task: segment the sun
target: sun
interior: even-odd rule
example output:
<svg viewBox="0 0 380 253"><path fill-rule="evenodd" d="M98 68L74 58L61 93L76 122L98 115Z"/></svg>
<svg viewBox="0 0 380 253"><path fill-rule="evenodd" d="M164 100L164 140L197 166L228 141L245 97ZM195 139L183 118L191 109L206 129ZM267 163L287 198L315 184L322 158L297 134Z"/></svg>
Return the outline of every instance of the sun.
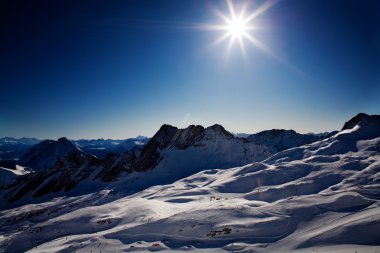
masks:
<svg viewBox="0 0 380 253"><path fill-rule="evenodd" d="M246 25L246 22L243 21L245 20L241 18L237 18L233 20L231 20L229 21L227 26L226 28L231 35L232 36L236 38L242 37L246 32L247 32L248 28Z"/></svg>
<svg viewBox="0 0 380 253"><path fill-rule="evenodd" d="M254 22L256 17L263 13L273 6L277 2L274 0L270 0L266 1L252 12L247 14L247 6L245 5L240 6L239 11L235 10L238 8L234 4L232 0L227 0L228 14L225 14L219 10L215 10L216 14L221 20L223 24L209 25L203 26L208 29L223 31L223 34L212 44L215 46L225 41L229 41L228 43L227 52L230 52L233 46L237 43L244 55L246 55L245 48L245 43L248 42L254 45L258 48L271 54L271 50L263 43L254 36L253 31L260 29Z"/></svg>

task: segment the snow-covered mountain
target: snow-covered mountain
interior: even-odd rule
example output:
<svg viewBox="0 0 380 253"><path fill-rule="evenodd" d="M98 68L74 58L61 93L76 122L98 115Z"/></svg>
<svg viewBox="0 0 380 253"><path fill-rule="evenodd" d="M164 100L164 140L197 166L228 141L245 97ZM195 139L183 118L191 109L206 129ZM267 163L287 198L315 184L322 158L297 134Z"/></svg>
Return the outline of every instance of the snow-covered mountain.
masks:
<svg viewBox="0 0 380 253"><path fill-rule="evenodd" d="M56 163L59 159L73 153L83 152L67 139L63 137L56 141L50 140L46 140L41 142L34 146L25 154L21 157L19 162L23 165L31 168L36 171L48 170L52 168Z"/></svg>
<svg viewBox="0 0 380 253"><path fill-rule="evenodd" d="M13 184L7 186L7 189L3 191L3 200L0 207L7 206L7 202L19 205L20 203L44 201L55 197L67 195L78 195L95 191L102 189L108 186L110 182L118 180L122 173L128 174L133 171L133 166L136 156L131 152L127 152L122 154L110 153L106 155L105 159L100 159L92 155L80 151L76 151L57 160L52 169L29 174Z"/></svg>
<svg viewBox="0 0 380 253"><path fill-rule="evenodd" d="M0 250L8 252L121 252L170 250L203 252L379 252L380 245L380 117L362 114L347 122L340 132L326 139L280 152L261 162L250 163L244 166L227 169L208 169L166 185L157 185L131 195L122 190L127 181L120 180L111 182L106 189L73 197L60 197L38 204L29 204L0 212ZM218 127L205 129L195 126L184 131L168 126L163 126L143 152L156 155L147 165L148 171L153 171L165 160L173 154L168 151L183 152L188 149L205 148L204 144L211 140L221 139L224 147L227 139L235 140ZM158 154L150 150L159 150Z"/></svg>
<svg viewBox="0 0 380 253"><path fill-rule="evenodd" d="M121 182L114 189L125 191L137 191L148 187L154 185L171 183L181 178L186 177L202 170L215 168L224 169L241 165L256 161L260 161L273 154L264 146L253 143L245 139L235 137L235 136L227 131L221 125L215 125L205 128L201 126L192 125L185 129L181 129L168 125L163 125L147 144L143 148L140 155L136 160L129 175L121 178Z"/></svg>
<svg viewBox="0 0 380 253"><path fill-rule="evenodd" d="M20 139L9 137L3 137L5 138L0 138L0 160L17 160L24 154L34 145L39 144L40 140L33 138L18 138Z"/></svg>
<svg viewBox="0 0 380 253"><path fill-rule="evenodd" d="M263 160L271 154L267 148L261 145L257 145L244 139L234 137L234 135L225 130L222 126L216 125L206 128L199 126L192 125L185 129L181 129L168 125L163 125L147 145L143 148L136 170L143 171L155 168L156 171L158 164L167 169L170 168L170 174L176 173L185 170L194 170L198 171L207 167L226 168L254 161Z"/></svg>
<svg viewBox="0 0 380 253"><path fill-rule="evenodd" d="M3 196L8 202L25 201L42 201L37 199L48 194L58 196L65 194L75 195L93 191L94 189L108 187L109 182L121 180L120 184L115 187L124 191L135 192L153 185L171 183L181 178L188 176L205 169L226 168L243 165L251 162L263 160L273 154L264 146L253 143L245 139L237 138L225 130L222 126L216 125L206 128L199 126L189 126L186 130L167 125L163 125L160 129L138 154L133 150L122 153L109 153L103 160L83 152L66 139L62 138L57 141L48 141L42 142L31 149L20 162L40 172L31 174L11 187Z"/></svg>
<svg viewBox="0 0 380 253"><path fill-rule="evenodd" d="M268 130L264 131L254 134L248 136L247 138L252 141L258 144L265 145L274 153L280 152L280 151L295 147L301 146L307 144L323 139L327 138L336 133L336 132L320 134L321 135L307 134L302 134L298 133L293 130L275 129L271 129L273 130Z"/></svg>

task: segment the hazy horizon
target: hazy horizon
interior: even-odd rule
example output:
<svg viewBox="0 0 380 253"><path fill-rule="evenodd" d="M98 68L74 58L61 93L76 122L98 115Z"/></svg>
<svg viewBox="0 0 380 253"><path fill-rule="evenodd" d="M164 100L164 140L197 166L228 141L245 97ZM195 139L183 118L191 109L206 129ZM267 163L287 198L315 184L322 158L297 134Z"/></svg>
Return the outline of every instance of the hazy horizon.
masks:
<svg viewBox="0 0 380 253"><path fill-rule="evenodd" d="M49 139L56 140L60 138L65 137L71 140L90 139L106 139L121 140L131 138L136 138L141 136L150 138L159 130L162 125L170 125L174 127L176 127L180 129L184 129L190 126L191 125L200 125L206 128L216 124L221 125L217 123L209 125L195 124L190 124L185 126L179 127L180 126L164 123L158 127L156 131L149 135L144 133L133 136L116 138L110 137L91 137L85 138L81 137L77 138L70 138L72 137L61 135L63 136L59 136L48 138L41 138L33 136L0 136L0 138L7 138L7 137L19 139L22 138L35 138L40 140L44 140ZM275 127L266 129L262 129L257 131L239 132L235 131L231 131L231 130L226 128L222 125L227 131L232 133L235 134L254 134L262 131L269 130L279 129L282 130L294 130L299 133L304 134L318 134L327 132L338 131L343 127L344 122L343 121L342 125L335 129L317 132L309 131L301 132L291 128L281 128ZM356 114L352 116L352 117L356 116ZM345 120L348 121L349 119Z"/></svg>

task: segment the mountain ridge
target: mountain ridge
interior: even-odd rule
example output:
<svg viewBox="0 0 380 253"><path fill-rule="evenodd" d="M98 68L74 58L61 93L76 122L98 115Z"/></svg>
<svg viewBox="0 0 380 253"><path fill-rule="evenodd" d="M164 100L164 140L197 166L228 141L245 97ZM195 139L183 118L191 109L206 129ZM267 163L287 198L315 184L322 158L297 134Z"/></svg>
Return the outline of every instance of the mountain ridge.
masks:
<svg viewBox="0 0 380 253"><path fill-rule="evenodd" d="M139 153L128 151L121 154L110 153L104 159L94 158L70 143L70 152L63 153L59 158L55 156L51 157L46 150L45 145L51 146L70 142L65 138L61 138L57 141L46 141L36 145L26 156L27 158L39 156L42 161L38 161L23 158L21 161L26 165L33 167L33 165L48 164L44 160L49 160L50 164L55 164L53 168L41 173L29 175L19 185L15 185L7 196L10 201L17 201L26 195L26 188L34 189L31 196L36 198L59 191L69 191L82 181L74 178L77 173L81 172L83 181L92 184L88 179L99 181L102 185L126 177L128 188L133 189L138 189L159 183L169 183L181 177L187 176L204 168L219 167L227 167L231 165L241 165L247 162L261 160L272 154L263 146L254 144L248 141L235 137L218 124L206 128L192 125L185 129L181 129L168 125L163 125L142 149ZM39 182L50 187L38 187L35 182ZM74 164L78 158L82 162L80 167ZM56 154L55 148L50 148L50 153ZM39 147L43 147L41 152L36 152ZM179 161L177 156L181 155L183 160ZM73 175L68 175L65 171L70 171ZM146 173L152 170L156 171Z"/></svg>

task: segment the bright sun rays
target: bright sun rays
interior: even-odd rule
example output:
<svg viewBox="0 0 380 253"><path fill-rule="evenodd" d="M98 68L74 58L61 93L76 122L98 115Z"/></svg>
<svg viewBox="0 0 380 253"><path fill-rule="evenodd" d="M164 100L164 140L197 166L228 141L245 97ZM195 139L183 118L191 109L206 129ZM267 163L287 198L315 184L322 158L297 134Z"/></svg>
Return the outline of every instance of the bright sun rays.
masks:
<svg viewBox="0 0 380 253"><path fill-rule="evenodd" d="M205 25L204 28L214 30L224 31L224 33L211 45L215 46L227 41L228 42L227 51L228 54L236 43L238 44L244 56L246 56L246 45L244 45L248 42L267 53L273 55L273 53L268 46L253 36L253 31L261 28L254 25L254 19L274 5L278 1L267 1L263 4L250 13L247 13L247 5L240 6L238 10L232 0L227 0L228 13L227 15L217 10L216 11L217 16L218 16L224 24L212 25Z"/></svg>

